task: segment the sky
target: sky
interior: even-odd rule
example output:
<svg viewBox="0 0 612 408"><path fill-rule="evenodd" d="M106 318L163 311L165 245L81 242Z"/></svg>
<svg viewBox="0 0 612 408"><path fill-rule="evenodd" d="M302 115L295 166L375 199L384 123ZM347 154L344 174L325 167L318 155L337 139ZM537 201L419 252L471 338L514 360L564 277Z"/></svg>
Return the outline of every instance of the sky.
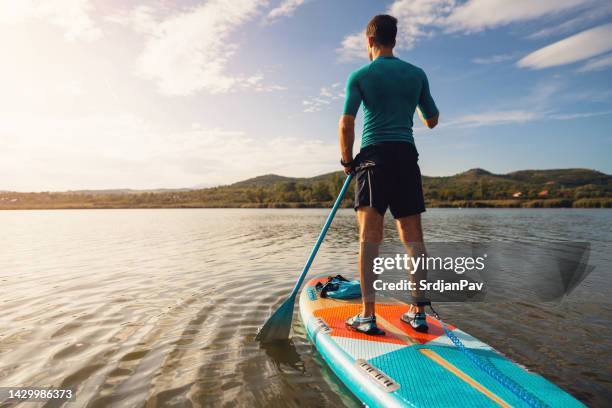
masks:
<svg viewBox="0 0 612 408"><path fill-rule="evenodd" d="M389 13L400 19L396 55L426 70L432 93L441 112L440 125L432 131L416 124L415 137L422 173L431 176L452 175L477 166L499 174L522 169L583 167L612 174L612 3L608 0L399 0L216 0L194 1L72 0L0 0L0 151L0 191L51 191L116 188L174 188L221 185L268 173L306 177L340 169L336 127L342 108L346 77L368 62L363 28L374 14ZM362 113L360 109L356 127L358 152Z"/></svg>

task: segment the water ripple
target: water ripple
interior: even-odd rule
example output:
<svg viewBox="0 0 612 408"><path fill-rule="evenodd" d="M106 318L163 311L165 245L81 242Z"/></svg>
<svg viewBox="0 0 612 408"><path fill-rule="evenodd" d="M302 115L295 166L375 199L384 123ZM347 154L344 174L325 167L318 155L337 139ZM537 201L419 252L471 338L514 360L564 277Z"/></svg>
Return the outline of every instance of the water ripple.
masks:
<svg viewBox="0 0 612 408"><path fill-rule="evenodd" d="M279 346L261 347L253 338L257 328L290 291L326 218L326 210L91 210L87 211L26 211L0 212L0 306L0 386L68 386L77 388L77 406L104 407L111 405L134 406L360 406L314 351L300 324L295 324L292 342ZM430 241L520 241L538 245L559 240L588 241L592 244L591 261L597 268L581 286L579 295L556 305L519 303L495 304L440 305L440 312L453 322L525 365L541 373L590 405L601 405L612 395L609 368L612 314L610 303L595 301L607 297L612 285L609 275L611 211L568 210L429 210L424 217L425 237ZM313 265L313 274L356 273L357 235L353 210L341 210ZM387 218L385 242L397 239L393 221Z"/></svg>

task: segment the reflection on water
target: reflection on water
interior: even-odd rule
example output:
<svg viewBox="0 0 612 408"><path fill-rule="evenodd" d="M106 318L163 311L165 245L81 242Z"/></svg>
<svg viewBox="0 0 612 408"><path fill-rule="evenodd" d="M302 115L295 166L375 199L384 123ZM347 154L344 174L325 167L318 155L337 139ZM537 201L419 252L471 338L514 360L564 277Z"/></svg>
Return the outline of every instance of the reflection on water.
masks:
<svg viewBox="0 0 612 408"><path fill-rule="evenodd" d="M110 405L135 406L360 406L325 365L306 338L296 313L293 340L280 345L263 347L253 339L257 328L288 294L326 217L326 210L91 210L87 211L28 211L0 212L0 386L40 386L73 387L78 391L75 406L103 407ZM462 241L521 240L536 245L544 241L567 240L592 242L590 264L597 267L571 296L560 304L532 304L528 303L441 305L439 312L448 320L485 341L522 364L542 374L590 405L603 405L612 395L610 376L612 305L606 297L612 288L610 275L612 212L604 210L453 210L429 210L424 217L425 236L432 241ZM356 267L357 237L352 210L340 210L310 274L354 274ZM389 218L386 239L393 240L396 232Z"/></svg>

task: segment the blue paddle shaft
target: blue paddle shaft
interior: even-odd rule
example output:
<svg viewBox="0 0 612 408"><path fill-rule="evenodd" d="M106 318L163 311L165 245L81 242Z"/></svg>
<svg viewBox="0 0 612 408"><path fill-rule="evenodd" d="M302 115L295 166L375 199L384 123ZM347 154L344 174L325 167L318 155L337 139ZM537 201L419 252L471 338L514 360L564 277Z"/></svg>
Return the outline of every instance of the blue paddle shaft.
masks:
<svg viewBox="0 0 612 408"><path fill-rule="evenodd" d="M340 205L352 178L352 174L347 177L321 232L313 248L301 274L294 287L290 295L267 320L257 333L256 339L264 343L283 340L287 339L290 332L294 307L295 299L300 287L302 284L324 238Z"/></svg>
<svg viewBox="0 0 612 408"><path fill-rule="evenodd" d="M314 246L299 278L291 293L290 298L295 298L302 284L319 249L330 226L341 203L351 181L354 175L349 174L346 179L343 186L325 223Z"/></svg>

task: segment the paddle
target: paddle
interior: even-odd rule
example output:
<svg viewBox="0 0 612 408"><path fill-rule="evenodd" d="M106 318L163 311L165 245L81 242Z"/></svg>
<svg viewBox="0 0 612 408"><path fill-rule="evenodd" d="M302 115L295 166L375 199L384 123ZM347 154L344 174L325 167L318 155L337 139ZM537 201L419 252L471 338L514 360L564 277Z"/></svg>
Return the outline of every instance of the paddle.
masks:
<svg viewBox="0 0 612 408"><path fill-rule="evenodd" d="M292 321L295 299L299 289L304 280L311 265L338 209L353 176L348 175L328 217L310 254L301 274L290 295L272 315L268 319L259 330L255 339L265 343L288 339Z"/></svg>

